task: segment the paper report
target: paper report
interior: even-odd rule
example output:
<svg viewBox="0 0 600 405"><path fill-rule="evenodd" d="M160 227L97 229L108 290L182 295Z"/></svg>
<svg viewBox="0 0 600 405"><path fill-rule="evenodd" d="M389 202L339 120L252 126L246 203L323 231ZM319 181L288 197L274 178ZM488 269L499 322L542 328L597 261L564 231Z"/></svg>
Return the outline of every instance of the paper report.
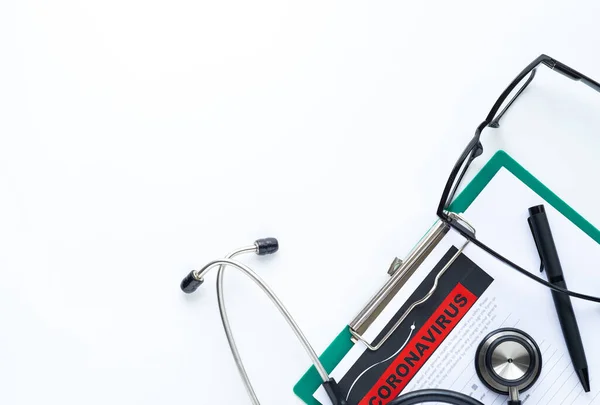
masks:
<svg viewBox="0 0 600 405"><path fill-rule="evenodd" d="M477 346L488 333L502 327L513 327L521 329L533 337L542 351L542 374L534 386L520 396L526 405L565 404L592 404L599 390L584 393L575 375L564 343L553 334L546 333L548 320L537 320L534 307L510 294L511 282L529 282L522 278L506 277L507 268L476 247L468 245L442 275L432 296L412 311L380 349L372 351L358 341L332 373L350 405L386 405L401 393L422 388L443 388L462 392L476 398L485 404L504 404L507 398L490 390L481 383L475 371L474 358ZM465 243L465 239L454 231L450 231L366 332L364 337L372 344L377 343L404 313L411 303L425 296L433 285L437 274ZM322 404L331 404L321 387L314 395Z"/></svg>

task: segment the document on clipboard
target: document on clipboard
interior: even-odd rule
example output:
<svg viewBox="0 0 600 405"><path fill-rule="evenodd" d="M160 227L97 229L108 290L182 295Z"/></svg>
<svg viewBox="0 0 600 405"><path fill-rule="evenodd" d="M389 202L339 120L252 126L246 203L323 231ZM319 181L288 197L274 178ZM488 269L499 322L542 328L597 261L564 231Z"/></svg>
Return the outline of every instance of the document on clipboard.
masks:
<svg viewBox="0 0 600 405"><path fill-rule="evenodd" d="M475 349L483 337L492 330L502 327L527 327L527 331L540 343L544 338L531 329L532 321L526 312L519 308L514 300L506 300L505 284L494 279L493 271L486 271L487 263L478 263L469 257L476 249L470 250L466 247L456 256L465 239L455 231L450 230L443 241L439 243L405 285L381 313L363 336L375 344L384 337L411 304L427 294L435 284L436 278L452 258L457 257L439 278L433 294L419 306L414 309L378 350L370 350L360 342L355 345L333 371L332 377L336 379L349 404L366 405L384 405L394 399L402 392L422 388L448 388L474 396L485 403L493 403L499 396L475 381L474 355ZM318 390L314 397L322 404L331 404L323 391ZM557 345L545 340L542 346L547 349Z"/></svg>
<svg viewBox="0 0 600 405"><path fill-rule="evenodd" d="M334 375L350 404L368 405L382 403L386 400L396 398L419 374L419 379L430 381L433 387L436 377L426 366L433 356L439 357L439 352L448 362L457 363L462 350L454 345L442 344L453 335L459 334L470 337L487 322L484 318L488 316L482 309L494 306L494 300L487 299L476 307L475 306L493 282L493 278L465 255L461 253L439 279L435 290L429 299L412 311L384 344L377 351L372 351L359 344L349 352L343 363L334 371ZM414 302L425 296L435 283L435 279L447 262L458 252L458 248L454 243L449 246L440 246L438 250L442 257L429 272L424 272L422 280L395 313L382 313L381 318L390 318L386 325L379 331L373 342L381 340L410 306ZM441 369L437 370L441 378L445 373ZM392 304L388 308L399 308ZM400 294L398 299L404 301ZM457 234L456 241L461 238Z"/></svg>
<svg viewBox="0 0 600 405"><path fill-rule="evenodd" d="M473 358L477 345L486 334L500 327L518 327L531 335L540 347L544 364L539 381L521 397L532 405L554 404L577 405L600 404L600 347L597 351L592 331L598 311L597 304L573 300L590 366L592 391L585 394L574 374L552 303L551 295L546 288L529 281L468 242L459 234L438 221L399 265L390 278L340 334L320 358L338 382L349 404L370 405L386 405L400 393L422 388L446 388L466 393L486 404L501 404L504 398L484 387L476 375ZM455 201L454 211L478 226L477 237L527 268L539 269L539 257L527 226L527 207L542 203L547 206L565 270L572 290L587 292L600 291L600 278L581 273L587 265L600 262L600 231L549 190L504 152L498 152ZM293 390L309 405L331 404L319 387L318 377L309 370Z"/></svg>

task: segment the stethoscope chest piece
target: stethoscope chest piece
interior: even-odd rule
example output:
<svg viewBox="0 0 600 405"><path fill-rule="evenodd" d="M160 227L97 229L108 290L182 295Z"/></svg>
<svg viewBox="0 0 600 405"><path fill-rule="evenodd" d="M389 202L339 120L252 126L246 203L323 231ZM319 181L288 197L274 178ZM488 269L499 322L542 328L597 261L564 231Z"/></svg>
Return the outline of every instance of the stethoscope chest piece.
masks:
<svg viewBox="0 0 600 405"><path fill-rule="evenodd" d="M532 337L520 330L512 328L502 328L492 332L483 339L476 351L475 362L476 371L480 379L488 388L497 393L507 395L517 401L519 392L525 391L535 383L541 373L542 361L542 356L539 348Z"/></svg>

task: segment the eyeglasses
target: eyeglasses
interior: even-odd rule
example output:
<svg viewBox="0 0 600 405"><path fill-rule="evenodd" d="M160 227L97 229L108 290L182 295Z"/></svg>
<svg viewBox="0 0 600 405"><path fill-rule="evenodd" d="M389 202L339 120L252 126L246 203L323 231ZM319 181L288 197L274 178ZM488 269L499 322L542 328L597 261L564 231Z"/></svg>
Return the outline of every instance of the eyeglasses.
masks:
<svg viewBox="0 0 600 405"><path fill-rule="evenodd" d="M450 214L447 210L472 162L483 153L483 147L481 141L481 134L486 127L496 128L500 127L500 121L507 111L534 79L537 69L542 64L574 81L579 81L600 92L600 84L566 65L546 55L542 54L527 66L509 85L502 93L493 106L486 118L477 128L474 136L460 156L452 171L446 184L437 211L437 215L441 220L460 233L471 242L497 259L508 265L531 279L552 289L574 297L596 302L600 302L600 298L570 291L555 286L517 265L476 239L475 235L460 221L459 217Z"/></svg>

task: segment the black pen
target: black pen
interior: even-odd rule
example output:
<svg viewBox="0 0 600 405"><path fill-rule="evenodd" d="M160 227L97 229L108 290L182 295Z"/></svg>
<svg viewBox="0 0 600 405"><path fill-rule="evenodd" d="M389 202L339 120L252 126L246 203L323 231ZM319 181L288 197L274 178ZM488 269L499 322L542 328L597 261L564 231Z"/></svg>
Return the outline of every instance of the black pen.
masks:
<svg viewBox="0 0 600 405"><path fill-rule="evenodd" d="M555 291L551 291L564 338L576 373L585 391L590 392L589 372L584 349L575 315L571 301L568 295ZM542 263L542 269L545 269L549 282L554 285L566 289L567 287L547 216L543 204L529 208L528 220Z"/></svg>

